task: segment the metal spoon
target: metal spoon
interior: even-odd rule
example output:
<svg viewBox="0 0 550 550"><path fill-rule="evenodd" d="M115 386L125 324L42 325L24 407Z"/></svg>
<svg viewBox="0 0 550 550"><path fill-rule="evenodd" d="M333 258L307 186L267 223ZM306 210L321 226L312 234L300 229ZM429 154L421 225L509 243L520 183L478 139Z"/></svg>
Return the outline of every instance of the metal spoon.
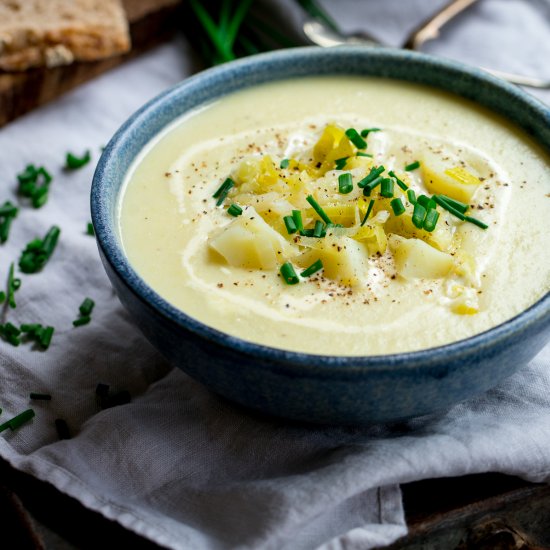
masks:
<svg viewBox="0 0 550 550"><path fill-rule="evenodd" d="M361 32L345 35L335 31L318 19L308 18L303 25L303 32L311 43L324 47L329 47L346 44L359 44L369 47L380 47L384 45L366 33ZM408 37L403 47L412 50L419 50L426 41L438 38L441 28L459 14L478 0L454 0L425 22ZM550 89L550 79L544 79L499 71L487 68L483 68L486 72L512 83L523 86L544 89Z"/></svg>

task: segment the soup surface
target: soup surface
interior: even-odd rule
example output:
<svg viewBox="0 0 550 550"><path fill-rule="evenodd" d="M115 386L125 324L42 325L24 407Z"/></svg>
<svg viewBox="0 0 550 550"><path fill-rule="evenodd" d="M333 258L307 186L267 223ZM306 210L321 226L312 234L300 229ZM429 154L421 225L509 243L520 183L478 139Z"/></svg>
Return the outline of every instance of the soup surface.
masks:
<svg viewBox="0 0 550 550"><path fill-rule="evenodd" d="M137 273L168 302L207 325L252 342L302 352L343 355L387 354L433 347L471 336L509 319L539 299L550 287L550 187L547 183L549 160L536 144L504 120L474 104L438 90L398 81L356 77L313 77L263 85L227 96L178 120L147 147L129 170L119 203L119 231L124 250ZM417 201L425 196L424 212Z"/></svg>

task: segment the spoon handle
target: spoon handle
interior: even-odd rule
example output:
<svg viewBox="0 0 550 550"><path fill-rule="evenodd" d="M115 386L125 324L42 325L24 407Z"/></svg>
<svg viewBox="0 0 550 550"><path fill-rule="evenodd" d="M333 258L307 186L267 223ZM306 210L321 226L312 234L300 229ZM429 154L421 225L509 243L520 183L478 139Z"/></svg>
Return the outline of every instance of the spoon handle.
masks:
<svg viewBox="0 0 550 550"><path fill-rule="evenodd" d="M410 35L405 43L404 48L418 50L427 41L437 38L442 27L477 1L478 0L454 0L444 6L441 10L427 20L417 29Z"/></svg>

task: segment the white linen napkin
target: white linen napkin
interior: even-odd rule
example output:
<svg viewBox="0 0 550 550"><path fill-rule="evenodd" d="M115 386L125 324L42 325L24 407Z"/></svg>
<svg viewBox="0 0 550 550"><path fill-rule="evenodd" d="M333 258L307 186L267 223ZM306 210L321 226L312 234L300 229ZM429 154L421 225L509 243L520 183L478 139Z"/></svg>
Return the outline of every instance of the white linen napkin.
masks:
<svg viewBox="0 0 550 550"><path fill-rule="evenodd" d="M17 309L3 309L2 321L43 323L57 327L50 349L43 353L27 344L15 347L0 341L1 386L0 403L3 421L32 406L37 417L13 433L9 429L0 434L0 455L16 468L46 481L96 511L160 545L179 550L242 549L367 549L388 544L407 533L399 484L422 479L492 471L516 475L534 481L548 481L550 471L550 345L526 367L497 388L446 412L395 426L378 426L367 429L309 427L251 415L213 394L178 370L170 368L138 331L114 296L99 260L94 239L85 234L89 213L89 188L95 162L72 174L61 170L67 149L79 154L89 147L95 159L116 128L142 103L192 72L190 51L177 40L86 85L76 91L0 130L0 178L4 185L0 201L14 200L15 176L28 162L46 166L54 175L49 202L40 210L22 207L7 243L0 247L0 280L6 280L9 263L17 260L26 243L56 223L62 230L58 248L41 274L21 275L22 287L16 294ZM539 14L548 5L507 0L485 0L449 28L449 33L430 45L430 51L506 69L544 75L547 56L531 55L549 44L499 43L497 37L514 37L525 24L534 40L548 33L548 19ZM386 22L387 35L397 44L398 26L405 20L410 27L422 20L431 2L415 0L407 19L401 3L394 0L360 2L349 0L339 3L338 18L345 27L358 18L349 14L358 9L366 22ZM98 382L131 392L133 402L100 411L94 393ZM86 295L97 301L90 324L77 329L71 326ZM65 418L73 437L59 442L54 425L55 418ZM51 393L51 402L29 402L29 392ZM476 42L491 35L496 38L482 47Z"/></svg>

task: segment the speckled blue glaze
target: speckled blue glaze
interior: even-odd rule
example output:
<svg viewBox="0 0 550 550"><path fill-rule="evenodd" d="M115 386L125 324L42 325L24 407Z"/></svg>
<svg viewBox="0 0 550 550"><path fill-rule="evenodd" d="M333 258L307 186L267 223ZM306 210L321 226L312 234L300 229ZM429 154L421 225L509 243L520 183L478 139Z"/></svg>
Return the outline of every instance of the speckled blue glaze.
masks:
<svg viewBox="0 0 550 550"><path fill-rule="evenodd" d="M550 150L550 110L518 88L478 70L453 62L411 52L358 47L318 48L313 47L288 50L256 56L205 71L168 90L141 108L117 132L106 148L95 173L91 196L92 216L101 257L107 272L121 300L145 335L171 362L216 392L247 407L286 418L318 423L345 424L366 424L404 419L437 411L489 389L527 363L550 338L550 293L516 317L484 333L449 345L416 352L370 357L321 356L281 350L249 343L206 326L167 303L138 276L124 255L117 232L116 204L123 179L135 156L165 126L185 112L237 90L273 80L314 75L366 75L386 77L431 85L473 100L504 116L533 136L546 150Z"/></svg>

